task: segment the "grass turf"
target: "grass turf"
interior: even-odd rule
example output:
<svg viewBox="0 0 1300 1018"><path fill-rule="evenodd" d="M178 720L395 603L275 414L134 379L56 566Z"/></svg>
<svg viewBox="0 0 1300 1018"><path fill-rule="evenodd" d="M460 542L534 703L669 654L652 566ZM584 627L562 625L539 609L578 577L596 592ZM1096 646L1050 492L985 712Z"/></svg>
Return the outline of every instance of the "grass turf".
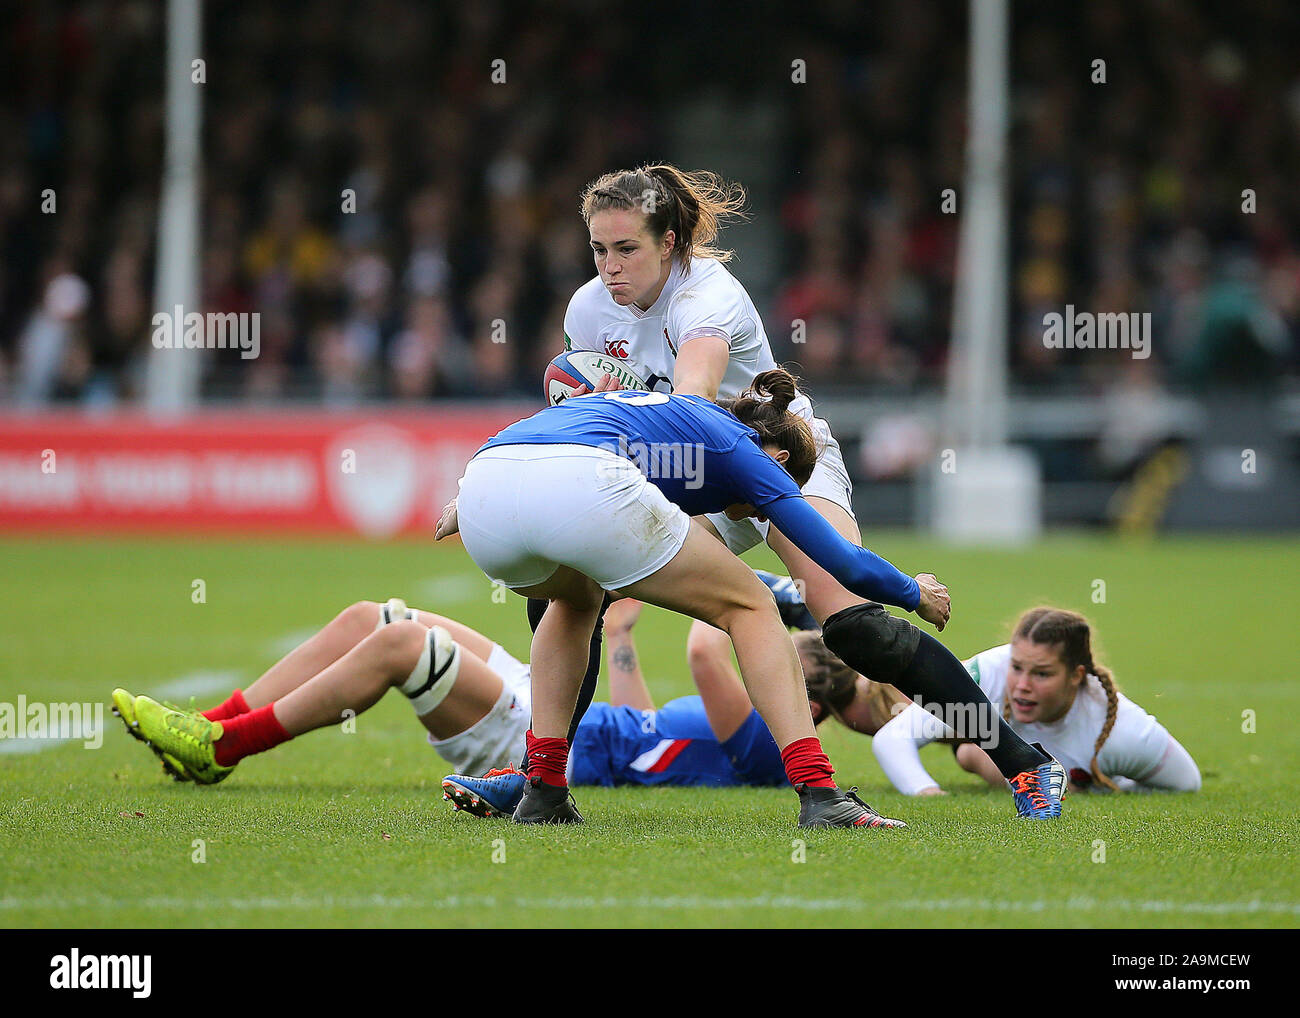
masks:
<svg viewBox="0 0 1300 1018"><path fill-rule="evenodd" d="M408 706L393 694L357 720L355 733L324 729L244 763L226 783L208 790L173 784L104 707L104 745L0 743L0 926L608 926L1288 926L1300 919L1300 880L1292 850L1300 826L1289 794L1300 755L1292 724L1300 698L1291 671L1300 543L1280 540L1171 539L1149 544L1061 535L1023 552L956 550L898 533L873 534L873 547L910 571L933 570L953 589L955 618L941 639L962 657L999 642L1020 610L1039 602L1084 610L1100 633L1097 657L1112 666L1122 689L1161 719L1195 756L1206 780L1202 793L1186 796L1073 796L1057 823L1014 823L1010 798L959 772L942 746L922 755L950 796L912 801L894 793L873 761L867 740L830 724L821 729L842 784L856 783L873 806L911 823L905 832L799 832L789 790L579 789L582 827L536 830L452 814L439 793L445 767L425 744ZM28 539L0 541L0 702L102 701L114 686L211 703L252 679L283 651L353 600L394 597L462 619L526 658L529 638L521 600L494 591L458 546L330 541ZM690 691L683 650L687 620L649 609L636 630L646 676L659 702ZM1256 732L1243 732L1245 710L1254 711Z"/></svg>

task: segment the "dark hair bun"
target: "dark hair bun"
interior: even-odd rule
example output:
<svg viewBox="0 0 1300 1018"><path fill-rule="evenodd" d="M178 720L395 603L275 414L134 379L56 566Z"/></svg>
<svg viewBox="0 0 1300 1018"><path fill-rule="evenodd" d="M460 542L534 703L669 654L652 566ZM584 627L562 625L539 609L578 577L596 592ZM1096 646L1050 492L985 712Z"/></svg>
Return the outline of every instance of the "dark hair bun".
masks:
<svg viewBox="0 0 1300 1018"><path fill-rule="evenodd" d="M790 372L782 368L776 368L759 373L751 384L750 390L754 395L770 400L774 410L783 414L797 395L796 379Z"/></svg>

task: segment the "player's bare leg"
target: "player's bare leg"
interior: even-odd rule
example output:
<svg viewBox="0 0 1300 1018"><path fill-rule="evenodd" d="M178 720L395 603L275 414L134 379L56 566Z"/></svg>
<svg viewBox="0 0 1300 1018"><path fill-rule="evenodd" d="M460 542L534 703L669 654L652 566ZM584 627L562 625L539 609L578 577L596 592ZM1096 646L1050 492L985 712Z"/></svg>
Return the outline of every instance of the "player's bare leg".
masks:
<svg viewBox="0 0 1300 1018"><path fill-rule="evenodd" d="M815 732L797 653L769 588L744 564L699 523L692 521L684 546L668 564L649 577L625 587L620 593L690 615L729 634L748 694L780 747L787 776L800 797L799 826L904 827L903 822L882 817L852 793L835 787L833 771Z"/></svg>
<svg viewBox="0 0 1300 1018"><path fill-rule="evenodd" d="M568 567L562 566L545 582L516 591L526 597L547 598L551 603L534 633L530 655L533 696L532 705L532 730L540 738L565 738L576 703L582 676L587 666L589 643L606 594L596 582Z"/></svg>
<svg viewBox="0 0 1300 1018"><path fill-rule="evenodd" d="M341 659L376 631L381 605L372 601L360 601L343 610L323 628L279 660L243 692L244 699L251 710L281 699ZM449 632L455 642L485 662L490 655L493 645L491 640L464 624L440 615L425 611L416 611L415 618L427 629L439 625Z"/></svg>
<svg viewBox="0 0 1300 1018"><path fill-rule="evenodd" d="M532 727L526 735L527 778L523 794L512 817L515 822L532 824L579 823L583 821L569 794L566 773L569 746L567 735L587 667L591 639L605 599L605 592L595 581L569 567L560 566L545 582L516 590L525 597L549 599L549 604L535 630L531 650Z"/></svg>
<svg viewBox="0 0 1300 1018"><path fill-rule="evenodd" d="M376 629L380 606L373 601L360 601L344 609L324 627L274 664L242 693L249 709L255 709L280 699L343 657Z"/></svg>
<svg viewBox="0 0 1300 1018"><path fill-rule="evenodd" d="M481 658L457 644L443 627L428 627L414 619L400 619L371 632L346 654L278 700L219 722L184 712L172 710L143 696L134 700L140 728L150 742L179 758L196 781L210 784L224 779L244 757L266 751L296 736L361 714L395 686L409 698L422 724L436 739L446 739L466 730L486 715L501 696L502 680Z"/></svg>
<svg viewBox="0 0 1300 1018"><path fill-rule="evenodd" d="M274 703L276 717L292 737L342 721L346 716L356 716L372 706L391 688L406 682L424 652L430 628L420 620L398 621L374 631L344 656ZM458 669L453 686L438 706L418 718L435 739L447 739L470 728L488 713L501 695L502 679L477 655L457 639L460 649ZM437 618L430 613L419 613L429 618Z"/></svg>
<svg viewBox="0 0 1300 1018"><path fill-rule="evenodd" d="M729 634L746 688L780 748L815 734L796 650L780 618L772 594L747 566L693 521L681 552L654 574L623 589L626 595L692 616Z"/></svg>

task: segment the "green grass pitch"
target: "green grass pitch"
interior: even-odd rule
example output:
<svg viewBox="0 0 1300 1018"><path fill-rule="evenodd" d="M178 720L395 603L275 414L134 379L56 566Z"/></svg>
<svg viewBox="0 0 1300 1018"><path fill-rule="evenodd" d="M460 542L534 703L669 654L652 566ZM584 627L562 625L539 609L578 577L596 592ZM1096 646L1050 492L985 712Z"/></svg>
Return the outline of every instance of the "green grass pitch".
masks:
<svg viewBox="0 0 1300 1018"><path fill-rule="evenodd" d="M941 639L963 658L1000 640L1019 611L1042 601L1082 610L1097 624L1100 658L1112 666L1121 687L1168 726L1202 766L1204 790L1191 796L1073 796L1057 823L1015 823L1010 795L983 789L938 746L924 751L927 764L953 795L910 801L890 790L864 739L829 724L821 729L842 784L857 784L873 806L910 821L907 831L797 831L790 790L578 790L587 823L577 828L526 829L454 814L440 798L444 769L402 699L392 694L357 721L355 733L324 729L247 762L221 787L174 785L104 707L104 744L0 745L0 926L745 926L950 926L1294 927L1300 917L1300 874L1293 851L1300 825L1292 796L1300 757L1295 659L1300 544L1292 540L1165 539L1151 544L1056 535L1029 551L965 551L888 531L869 535L874 548L909 571L934 570L953 590L955 618ZM333 540L31 539L0 541L0 701L106 701L113 686L176 697L201 688L203 706L254 679L284 648L355 599L396 597L462 619L526 658L527 628L520 598L500 599L458 546ZM690 691L684 660L685 619L649 609L637 630L645 673L659 702ZM193 603L194 580L203 580L206 601Z"/></svg>

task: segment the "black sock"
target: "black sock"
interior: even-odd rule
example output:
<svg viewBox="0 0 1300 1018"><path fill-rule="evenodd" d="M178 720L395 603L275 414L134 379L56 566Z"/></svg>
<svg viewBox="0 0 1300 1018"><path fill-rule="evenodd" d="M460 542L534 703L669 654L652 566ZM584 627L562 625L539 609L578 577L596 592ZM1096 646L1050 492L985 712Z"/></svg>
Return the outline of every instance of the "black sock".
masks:
<svg viewBox="0 0 1300 1018"><path fill-rule="evenodd" d="M606 594L591 638L587 668L584 674L571 724L567 736L568 740L572 745L579 723L593 701L597 686L603 646L603 617L612 599ZM531 630L535 632L544 614L549 601L545 599L528 598L527 613ZM523 769L527 771L526 761Z"/></svg>
<svg viewBox="0 0 1300 1018"><path fill-rule="evenodd" d="M999 708L989 702L961 663L944 645L906 620L889 614L879 603L867 602L842 609L825 620L822 637L827 647L853 669L875 681L891 684L926 708L938 708L960 737L974 739L989 755L1004 776L1009 778L1047 762L1048 757L1022 740L1002 718Z"/></svg>
<svg viewBox="0 0 1300 1018"><path fill-rule="evenodd" d="M531 631L535 633L549 603L548 599L531 597L527 599L527 616Z"/></svg>
<svg viewBox="0 0 1300 1018"><path fill-rule="evenodd" d="M913 698L920 697L925 704L935 702L941 705L974 708L956 716L972 719L979 731L964 733L967 737L979 737L979 744L1007 779L1045 763L1049 758L1020 738L1001 716L998 706L989 702L960 661L940 642L925 632L919 631L920 638L914 658L893 683L904 693ZM990 720L995 717L997 721L996 745L992 744Z"/></svg>

